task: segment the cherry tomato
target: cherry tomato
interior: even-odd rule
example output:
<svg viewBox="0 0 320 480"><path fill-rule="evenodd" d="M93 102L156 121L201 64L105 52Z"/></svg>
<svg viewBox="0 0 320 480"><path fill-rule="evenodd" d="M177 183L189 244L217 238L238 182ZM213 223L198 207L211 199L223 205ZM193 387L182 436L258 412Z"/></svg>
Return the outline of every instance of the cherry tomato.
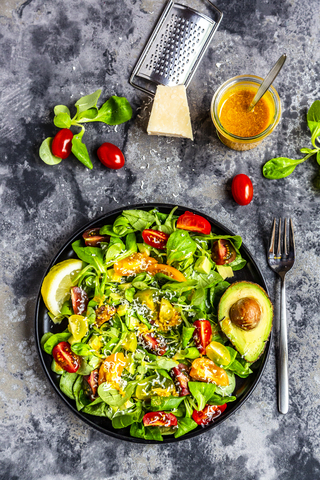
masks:
<svg viewBox="0 0 320 480"><path fill-rule="evenodd" d="M104 143L97 149L97 154L99 159L103 165L111 169L119 169L123 167L125 163L125 159L123 154L120 149L116 146L110 143Z"/></svg>
<svg viewBox="0 0 320 480"><path fill-rule="evenodd" d="M81 361L79 356L72 352L71 348L69 343L65 342L60 342L52 349L52 354L57 364L64 370L70 373L75 373L79 369Z"/></svg>
<svg viewBox="0 0 320 480"><path fill-rule="evenodd" d="M90 374L83 377L86 382L84 389L86 394L89 396L92 401L96 398L96 394L98 386L99 370L95 368Z"/></svg>
<svg viewBox="0 0 320 480"><path fill-rule="evenodd" d="M166 343L165 343L164 339L154 336L156 335L152 332L150 333L146 333L139 336L140 343L148 350L160 356L164 355L166 353L167 347Z"/></svg>
<svg viewBox="0 0 320 480"><path fill-rule="evenodd" d="M179 397L184 396L191 394L188 387L188 383L190 380L189 372L189 368L185 365L180 363L175 367L171 370L170 374L174 381L176 387L179 393Z"/></svg>
<svg viewBox="0 0 320 480"><path fill-rule="evenodd" d="M71 288L71 293L72 307L75 315L81 315L87 311L88 301L89 301L87 293L81 288L76 286Z"/></svg>
<svg viewBox="0 0 320 480"><path fill-rule="evenodd" d="M190 372L190 377L197 381L210 383L214 383L220 386L229 386L229 378L225 370L214 363L213 361L206 357L201 357L196 359L192 362L192 366Z"/></svg>
<svg viewBox="0 0 320 480"><path fill-rule="evenodd" d="M211 224L204 218L191 212L187 211L177 219L177 228L200 233L205 234L210 234L211 230Z"/></svg>
<svg viewBox="0 0 320 480"><path fill-rule="evenodd" d="M207 425L210 423L216 418L221 415L222 412L226 409L227 405L226 403L224 404L219 406L213 405L206 405L204 409L201 411L194 410L192 416L193 420L199 425Z"/></svg>
<svg viewBox="0 0 320 480"><path fill-rule="evenodd" d="M52 142L51 150L53 155L62 159L66 159L70 154L71 153L73 134L71 130L64 128L66 129L61 129L55 136Z"/></svg>
<svg viewBox="0 0 320 480"><path fill-rule="evenodd" d="M144 426L164 426L168 427L173 426L177 426L177 420L176 416L171 413L166 412L162 411L158 411L156 412L149 412L145 414L143 418L143 422Z"/></svg>
<svg viewBox="0 0 320 480"><path fill-rule="evenodd" d="M113 267L116 274L120 276L129 276L140 273L145 271L149 271L149 269L153 264L157 264L157 260L145 254L139 253L134 253L128 257L115 263Z"/></svg>
<svg viewBox="0 0 320 480"><path fill-rule="evenodd" d="M109 242L110 240L110 236L106 235L100 235L99 233L100 229L99 227L97 228L93 228L86 231L82 235L85 241L85 245L88 246L100 246L101 242Z"/></svg>
<svg viewBox="0 0 320 480"><path fill-rule="evenodd" d="M145 243L157 249L165 249L169 236L168 234L155 230L150 229L146 229L142 232L142 236Z"/></svg>
<svg viewBox="0 0 320 480"><path fill-rule="evenodd" d="M157 273L162 273L169 277L170 277L179 282L183 282L187 280L186 279L185 277L180 271L175 268L165 264L154 264L156 265L152 265L148 266L147 271L153 275Z"/></svg>
<svg viewBox="0 0 320 480"><path fill-rule="evenodd" d="M200 354L205 354L206 348L210 343L212 338L212 330L210 322L208 320L200 319L201 320L196 320L192 325L196 328L195 329L193 333L193 337Z"/></svg>
<svg viewBox="0 0 320 480"><path fill-rule="evenodd" d="M231 243L227 240L223 239L218 239L220 240L215 241L212 246L212 252L211 257L216 264L219 265L223 265L228 264L234 261L236 257L236 252L234 248Z"/></svg>
<svg viewBox="0 0 320 480"><path fill-rule="evenodd" d="M240 205L248 205L251 201L253 197L253 187L252 183L250 179L247 175L243 174L237 174L233 179L231 189L234 200Z"/></svg>

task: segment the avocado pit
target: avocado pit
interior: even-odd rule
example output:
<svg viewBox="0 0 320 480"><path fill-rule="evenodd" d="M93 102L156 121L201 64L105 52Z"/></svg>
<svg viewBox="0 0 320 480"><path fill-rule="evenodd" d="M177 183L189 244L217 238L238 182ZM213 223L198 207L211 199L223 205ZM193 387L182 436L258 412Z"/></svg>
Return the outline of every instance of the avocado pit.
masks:
<svg viewBox="0 0 320 480"><path fill-rule="evenodd" d="M229 314L231 322L238 327L246 331L252 330L257 327L261 319L261 309L260 305L256 299L249 297L245 297L240 299L231 306Z"/></svg>

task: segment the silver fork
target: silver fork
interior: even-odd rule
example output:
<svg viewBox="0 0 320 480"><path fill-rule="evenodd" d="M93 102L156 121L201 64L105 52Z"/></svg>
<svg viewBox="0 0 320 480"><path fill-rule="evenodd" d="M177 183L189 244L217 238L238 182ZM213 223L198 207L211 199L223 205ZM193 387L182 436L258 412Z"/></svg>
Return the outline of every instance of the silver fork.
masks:
<svg viewBox="0 0 320 480"><path fill-rule="evenodd" d="M284 232L281 230L281 217L279 220L278 232L277 249L276 255L274 251L276 240L276 219L274 219L268 256L268 261L270 268L280 276L281 280L281 297L280 320L279 357L278 355L278 410L285 415L288 411L289 398L288 385L288 357L287 334L286 305L285 274L293 267L295 259L295 245L292 218L289 219L289 232L287 225L287 218L284 219Z"/></svg>

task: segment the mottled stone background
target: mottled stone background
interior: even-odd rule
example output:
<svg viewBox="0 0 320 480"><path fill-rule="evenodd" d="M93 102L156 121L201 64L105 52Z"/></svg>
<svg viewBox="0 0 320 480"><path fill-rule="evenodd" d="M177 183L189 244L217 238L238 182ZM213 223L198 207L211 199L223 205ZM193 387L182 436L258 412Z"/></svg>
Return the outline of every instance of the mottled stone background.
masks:
<svg viewBox="0 0 320 480"><path fill-rule="evenodd" d="M146 127L149 111L148 98L128 85L129 74L163 6L163 1L147 0L26 0L2 0L0 6L1 186L2 240L0 301L1 309L1 435L0 478L7 480L132 480L143 479L166 480L188 479L277 480L315 480L320 478L320 397L319 257L320 195L311 185L318 169L314 158L300 166L290 178L270 182L261 175L261 167L266 160L279 155L299 157L299 148L311 145L305 118L308 107L319 97L320 55L319 27L320 5L319 0L240 0L216 1L224 13L223 22L188 90L195 141L146 136ZM73 232L90 220L119 206L147 201L177 203L202 210L242 236L264 272L272 297L278 306L278 285L265 260L265 248L273 216L292 216L297 238L297 259L294 271L288 275L290 410L284 417L277 412L274 346L263 378L248 402L219 428L197 438L174 445L147 446L125 443L94 431L73 415L52 390L40 366L34 339L34 307L40 280L50 260ZM264 75L283 52L288 54L287 63L275 83L283 103L282 121L271 137L255 150L239 153L229 150L217 140L209 114L211 97L218 86L232 76L245 73ZM39 158L38 149L42 139L57 132L52 122L54 104L66 104L71 107L81 95L91 93L101 86L103 100L114 94L126 96L134 108L134 117L130 122L117 128L99 124L89 125L84 136L95 167L90 172L73 157L56 166L47 166ZM230 196L230 180L240 171L252 177L255 192L253 202L247 207L237 206ZM106 170L99 162L94 152L104 141L116 143L126 154L126 167L119 171Z"/></svg>

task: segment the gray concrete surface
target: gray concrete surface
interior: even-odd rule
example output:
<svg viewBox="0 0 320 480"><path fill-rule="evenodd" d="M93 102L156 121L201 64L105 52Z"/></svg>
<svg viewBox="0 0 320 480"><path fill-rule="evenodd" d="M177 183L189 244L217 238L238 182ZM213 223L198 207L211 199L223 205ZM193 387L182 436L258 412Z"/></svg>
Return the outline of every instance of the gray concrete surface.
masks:
<svg viewBox="0 0 320 480"><path fill-rule="evenodd" d="M264 1L244 0L216 1L224 13L223 22L188 90L195 141L147 137L146 128L149 113L148 98L131 87L127 79L164 3L151 0L46 0L6 0L0 4L0 70L1 186L2 240L0 301L1 317L0 393L1 407L0 478L6 480L172 480L197 478L219 480L315 480L320 478L319 393L320 389L319 260L320 197L312 183L317 171L315 158L300 166L285 180L269 181L263 178L260 168L266 160L278 155L299 157L299 148L312 146L305 119L307 109L319 96L320 56L319 28L320 6L318 0ZM277 412L275 356L274 346L263 378L247 403L220 427L202 436L175 445L147 446L124 443L94 431L73 415L52 390L40 366L34 339L34 307L40 280L50 260L73 232L90 220L117 207L147 201L175 203L202 210L242 236L264 272L276 308L275 325L278 320L278 285L265 260L265 248L273 216L291 215L295 224L298 254L295 269L288 277L290 411L284 417ZM283 113L281 122L274 133L255 150L240 153L229 150L217 139L209 114L211 97L219 85L232 76L245 73L265 75L283 51L288 55L287 64L275 83L282 100ZM42 139L57 132L52 122L54 104L65 104L71 107L81 95L90 93L99 88L103 89L102 100L114 94L128 97L135 114L130 122L117 128L99 124L89 125L84 136L95 167L91 172L72 157L55 166L47 166L39 158L38 149ZM253 202L247 207L237 206L231 198L230 184L234 175L241 172L250 175L255 189ZM118 171L107 170L99 163L95 151L105 141L117 144L126 154L126 166Z"/></svg>

